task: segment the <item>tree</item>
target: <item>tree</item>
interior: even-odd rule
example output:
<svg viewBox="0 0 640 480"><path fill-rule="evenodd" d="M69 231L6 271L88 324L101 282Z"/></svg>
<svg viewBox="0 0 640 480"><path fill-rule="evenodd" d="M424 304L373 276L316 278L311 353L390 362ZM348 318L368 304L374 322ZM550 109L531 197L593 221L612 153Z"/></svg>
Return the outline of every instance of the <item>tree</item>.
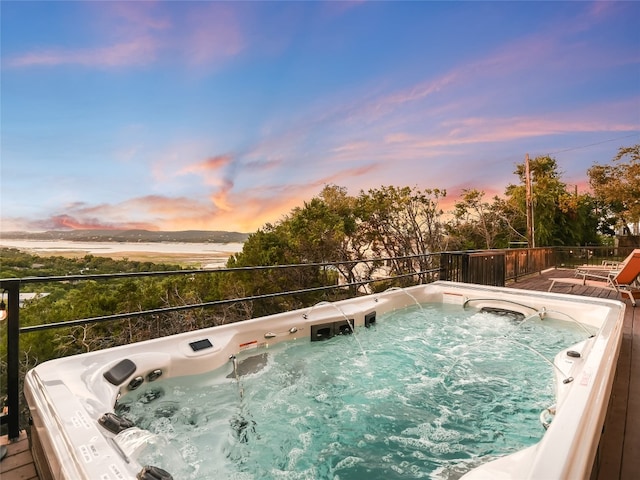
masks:
<svg viewBox="0 0 640 480"><path fill-rule="evenodd" d="M367 192L361 192L358 198L358 214L362 223L360 237L369 254L378 257L395 257L391 264L391 273L405 273L409 271L425 271L432 267L431 259L427 257L412 259L400 259L396 257L418 255L441 251L445 240L445 229L441 218L442 212L438 204L439 199L446 196L446 191L437 189L420 190L416 188L404 187L384 186L378 189L372 189Z"/></svg>
<svg viewBox="0 0 640 480"><path fill-rule="evenodd" d="M559 217L559 199L566 189L566 185L561 182L556 160L547 156L535 158L530 164L532 190L534 209L534 221L536 242L537 246L564 244L563 237L565 225L563 219ZM525 164L517 165L516 173L524 186L525 180Z"/></svg>
<svg viewBox="0 0 640 480"><path fill-rule="evenodd" d="M310 266L295 273L273 272L259 280L255 274L246 279L245 287L253 291L258 287L265 290L293 289L335 283L336 279L335 269L352 287L353 294L358 280L370 278L372 272L380 267L379 262L358 263L358 261L385 257L412 256L441 250L444 232L437 200L446 193L440 190L419 190L415 188L384 187L361 192L358 197L348 196L344 187L327 185L318 196L293 209L290 214L275 225L269 225L250 236L243 246L243 250L229 260L228 267L293 263L336 263L331 267ZM390 273L425 270L431 266L428 258L395 259Z"/></svg>
<svg viewBox="0 0 640 480"><path fill-rule="evenodd" d="M565 245L596 245L601 243L601 239L598 234L598 229L599 223L597 203L593 196L587 193L582 194L578 193L577 186L573 193L565 191L559 198L558 204L560 212L558 215L562 219L565 226Z"/></svg>
<svg viewBox="0 0 640 480"><path fill-rule="evenodd" d="M514 232L520 238L520 233L511 229L506 210L507 205L495 196L492 203L483 201L485 192L474 189L464 189L460 200L454 204L454 219L450 225L450 233L456 240L457 248L464 249L479 249L484 248L488 249L508 246L509 239L513 237Z"/></svg>
<svg viewBox="0 0 640 480"><path fill-rule="evenodd" d="M274 224L269 223L249 236L243 245L242 251L235 254L227 262L227 268L238 268L252 266L272 266L294 264L300 263L300 258L294 250L288 228L288 217L278 223ZM255 296L268 294L283 290L295 290L300 280L296 275L295 271L287 269L270 269L254 271L239 272L226 276L223 285L223 291L236 293L241 292L242 296ZM251 302L243 305L244 311L250 311L258 316L276 312L280 309L280 299L272 299L261 303L259 308Z"/></svg>
<svg viewBox="0 0 640 480"><path fill-rule="evenodd" d="M567 186L561 179L556 160L548 156L537 157L530 162L530 166L534 212L535 241L537 246L578 245L599 242L595 234L595 225L597 225L597 212L593 199L586 194L571 193L567 191ZM521 185L509 185L506 190L507 200L525 214L525 164L518 164L515 173L520 177Z"/></svg>
<svg viewBox="0 0 640 480"><path fill-rule="evenodd" d="M369 246L374 252L388 257L408 255L437 251L441 249L443 238L443 226L440 220L442 212L438 205L439 198L446 196L446 191L437 189L430 189L420 190L416 188L404 187L384 186L378 189L372 189L367 192L361 192L358 199L359 211L359 216L366 225Z"/></svg>
<svg viewBox="0 0 640 480"><path fill-rule="evenodd" d="M621 147L610 165L595 165L587 171L596 201L600 202L603 209L602 214L603 218L610 217L612 223L623 227L630 232L629 224L640 221L640 143L630 147Z"/></svg>

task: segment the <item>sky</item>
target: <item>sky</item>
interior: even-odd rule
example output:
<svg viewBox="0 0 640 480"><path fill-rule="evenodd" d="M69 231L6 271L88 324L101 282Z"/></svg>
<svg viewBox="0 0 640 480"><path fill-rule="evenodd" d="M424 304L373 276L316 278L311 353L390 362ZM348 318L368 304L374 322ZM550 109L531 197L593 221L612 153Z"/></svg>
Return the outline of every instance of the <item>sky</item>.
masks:
<svg viewBox="0 0 640 480"><path fill-rule="evenodd" d="M555 157L564 182L587 192L589 166L611 163L619 148L640 143L640 2L518 2L395 2L373 1L342 2L84 1L1 1L0 114L0 230L113 229L254 231L268 223L274 223L330 185L345 187L350 195L389 185L448 191L440 204L446 212L467 188L483 190L488 200L519 181L514 171L527 155Z"/></svg>

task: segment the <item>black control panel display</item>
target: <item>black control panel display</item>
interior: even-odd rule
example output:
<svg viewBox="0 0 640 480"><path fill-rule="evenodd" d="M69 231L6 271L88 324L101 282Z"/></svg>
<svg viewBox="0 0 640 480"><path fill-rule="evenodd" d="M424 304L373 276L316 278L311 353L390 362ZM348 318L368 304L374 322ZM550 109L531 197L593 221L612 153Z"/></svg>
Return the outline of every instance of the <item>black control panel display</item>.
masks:
<svg viewBox="0 0 640 480"><path fill-rule="evenodd" d="M189 343L190 346L194 352L213 347L212 342L208 339L202 339L204 340L200 340Z"/></svg>

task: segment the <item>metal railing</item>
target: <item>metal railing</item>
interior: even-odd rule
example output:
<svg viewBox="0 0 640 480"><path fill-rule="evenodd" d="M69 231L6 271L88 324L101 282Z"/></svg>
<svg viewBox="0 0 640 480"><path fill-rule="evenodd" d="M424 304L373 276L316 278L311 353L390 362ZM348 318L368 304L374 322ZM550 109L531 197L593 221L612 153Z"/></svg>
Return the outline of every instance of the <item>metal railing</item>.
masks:
<svg viewBox="0 0 640 480"><path fill-rule="evenodd" d="M318 263L230 268L211 270L183 270L169 271L12 278L0 279L0 287L7 302L7 414L2 417L2 424L7 424L9 439L18 438L20 430L20 340L20 335L25 333L116 321L120 320L231 304L241 302L254 302L272 298L334 291L345 297L345 288L349 290L349 296L357 295L360 287L381 284L386 287L425 283L440 279L445 280L499 286L504 286L507 280L512 280L562 264L580 264L583 257L617 259L623 258L628 253L614 249L604 249L594 254L594 249L523 248L517 249L435 253L400 257ZM133 278L233 274L264 271L271 272L286 269L330 269L339 267L351 272L346 282L316 286L300 285L292 290L275 292L158 308L34 325L20 326L20 290L23 286L39 283L102 281ZM371 272L376 267L392 265L393 274L360 279L356 273L358 264L368 264L370 268L364 270Z"/></svg>
<svg viewBox="0 0 640 480"><path fill-rule="evenodd" d="M634 249L633 247L555 247L554 252L556 259L556 265L559 267L573 267L583 265L599 265L605 262L624 260Z"/></svg>

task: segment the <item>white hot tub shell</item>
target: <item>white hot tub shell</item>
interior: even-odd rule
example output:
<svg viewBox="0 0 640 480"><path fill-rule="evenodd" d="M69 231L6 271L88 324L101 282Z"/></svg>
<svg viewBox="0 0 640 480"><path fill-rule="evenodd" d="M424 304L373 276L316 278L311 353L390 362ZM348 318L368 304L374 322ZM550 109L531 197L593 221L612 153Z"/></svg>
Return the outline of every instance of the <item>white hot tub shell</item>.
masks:
<svg viewBox="0 0 640 480"><path fill-rule="evenodd" d="M25 380L25 394L33 421L32 437L38 448L36 463L54 479L85 480L135 479L143 467L119 448L112 433L98 423L106 412L113 412L117 397L126 392L131 381L152 382L156 371L164 378L202 373L218 368L239 352L293 339L310 339L314 326L338 324L347 316L357 327L365 325L373 311L378 315L419 302L458 305L462 308L499 307L529 315L536 311L556 311L571 317L596 333L593 337L570 348L581 353L578 358L560 351L554 361L557 369L571 377L573 381L563 382L566 378L556 372L556 413L548 429L538 443L521 451L483 464L467 473L464 480L491 479L583 479L589 477L596 453L607 409L621 341L625 306L622 302L560 294L445 282L427 284L313 307L313 315L304 316L308 309L294 311L54 360L41 364L27 373Z"/></svg>

